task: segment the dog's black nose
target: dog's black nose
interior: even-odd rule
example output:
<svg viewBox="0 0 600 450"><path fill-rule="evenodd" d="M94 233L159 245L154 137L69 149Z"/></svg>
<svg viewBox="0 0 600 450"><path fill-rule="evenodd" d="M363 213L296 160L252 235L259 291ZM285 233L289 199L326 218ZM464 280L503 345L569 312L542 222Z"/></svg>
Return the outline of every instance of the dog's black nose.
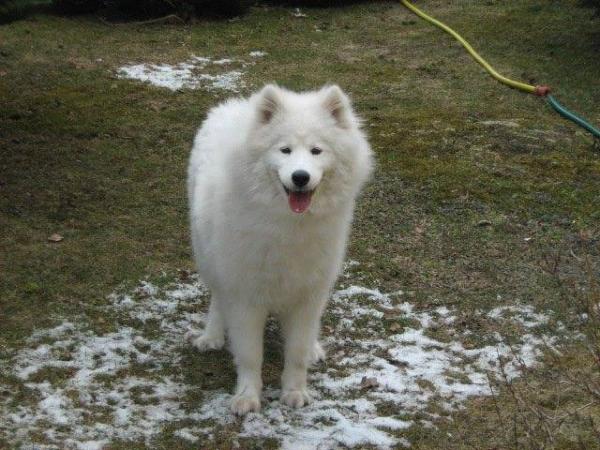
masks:
<svg viewBox="0 0 600 450"><path fill-rule="evenodd" d="M309 173L304 170L297 170L292 173L292 180L295 185L299 187L304 187L309 181L310 177Z"/></svg>

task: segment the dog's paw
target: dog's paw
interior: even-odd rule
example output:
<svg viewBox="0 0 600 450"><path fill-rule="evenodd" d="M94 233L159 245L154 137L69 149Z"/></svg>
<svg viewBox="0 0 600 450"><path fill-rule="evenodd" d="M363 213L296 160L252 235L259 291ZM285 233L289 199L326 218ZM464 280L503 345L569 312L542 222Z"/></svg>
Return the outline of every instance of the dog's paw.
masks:
<svg viewBox="0 0 600 450"><path fill-rule="evenodd" d="M231 405L231 411L238 416L242 416L250 412L258 412L260 409L260 400L258 395L244 393L242 394L238 394L234 396Z"/></svg>
<svg viewBox="0 0 600 450"><path fill-rule="evenodd" d="M320 342L316 341L311 351L310 356L310 361L309 359L310 364L315 364L322 361L326 359L326 353L322 346L321 346Z"/></svg>
<svg viewBox="0 0 600 450"><path fill-rule="evenodd" d="M189 331L185 336L186 340L192 344L195 348L201 352L213 350L219 350L223 348L224 344L224 336L217 336L209 335L205 333L198 333L193 331Z"/></svg>
<svg viewBox="0 0 600 450"><path fill-rule="evenodd" d="M311 398L308 392L304 389L300 390L285 390L283 391L280 399L282 403L293 408L299 408L311 402Z"/></svg>

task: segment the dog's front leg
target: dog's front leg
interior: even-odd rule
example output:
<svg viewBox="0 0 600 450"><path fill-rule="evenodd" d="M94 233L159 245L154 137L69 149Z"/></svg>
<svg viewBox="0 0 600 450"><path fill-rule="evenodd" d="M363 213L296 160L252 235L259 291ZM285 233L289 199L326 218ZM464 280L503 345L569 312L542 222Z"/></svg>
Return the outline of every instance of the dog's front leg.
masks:
<svg viewBox="0 0 600 450"><path fill-rule="evenodd" d="M231 406L232 411L236 414L243 415L252 411L257 412L260 408L260 398L262 387L261 370L263 358L263 336L267 313L254 305L239 304L228 305L226 314L227 325L231 348L237 369L237 382L236 391Z"/></svg>
<svg viewBox="0 0 600 450"><path fill-rule="evenodd" d="M282 376L282 388L281 401L286 405L297 408L302 406L310 401L310 396L307 389L307 371L308 365L315 360L315 348L324 353L317 341L320 325L320 320L324 304L317 302L309 302L296 305L280 317L285 342L284 353L284 368Z"/></svg>

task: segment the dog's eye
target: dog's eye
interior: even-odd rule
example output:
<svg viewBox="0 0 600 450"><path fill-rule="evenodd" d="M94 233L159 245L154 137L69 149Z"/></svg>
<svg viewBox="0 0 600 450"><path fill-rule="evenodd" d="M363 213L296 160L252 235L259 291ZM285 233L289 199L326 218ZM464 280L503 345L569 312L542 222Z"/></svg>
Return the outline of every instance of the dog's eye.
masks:
<svg viewBox="0 0 600 450"><path fill-rule="evenodd" d="M288 147L283 147L285 148L281 148L280 151L285 154L289 154L291 153L291 149Z"/></svg>
<svg viewBox="0 0 600 450"><path fill-rule="evenodd" d="M312 149L311 148L311 153L314 155L318 155L322 153L322 150L320 148L316 147Z"/></svg>

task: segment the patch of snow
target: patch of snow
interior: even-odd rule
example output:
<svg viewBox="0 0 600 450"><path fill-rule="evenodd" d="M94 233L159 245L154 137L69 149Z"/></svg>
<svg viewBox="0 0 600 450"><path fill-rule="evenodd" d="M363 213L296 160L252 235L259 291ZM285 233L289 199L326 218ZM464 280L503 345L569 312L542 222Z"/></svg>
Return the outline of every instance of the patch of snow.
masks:
<svg viewBox="0 0 600 450"><path fill-rule="evenodd" d="M191 60L200 65L203 67L204 67L210 63L211 62L211 58L199 56L193 56L192 55Z"/></svg>
<svg viewBox="0 0 600 450"><path fill-rule="evenodd" d="M526 328L534 328L548 323L550 319L548 315L536 312L532 306L528 305L508 305L494 308L488 313L488 317L496 320L504 318L508 316L519 323Z"/></svg>
<svg viewBox="0 0 600 450"><path fill-rule="evenodd" d="M45 337L52 338L56 338L63 335L76 330L76 326L72 323L67 321L65 321L57 326L53 328L49 329L36 330L28 340L30 342L34 342L39 340Z"/></svg>
<svg viewBox="0 0 600 450"><path fill-rule="evenodd" d="M218 65L223 65L230 64L234 62L234 60L227 58L223 58L223 59L215 60L211 63L213 64Z"/></svg>
<svg viewBox="0 0 600 450"><path fill-rule="evenodd" d="M118 73L119 77L138 80L149 83L156 86L167 88L174 91L185 87L190 88L196 88L198 83L193 75L191 70L194 66L186 65L172 66L167 64L155 65L138 64L136 65L124 66L119 69Z"/></svg>
<svg viewBox="0 0 600 450"><path fill-rule="evenodd" d="M89 441L76 443L76 446L77 450L101 450L105 448L109 442L106 440L91 440Z"/></svg>
<svg viewBox="0 0 600 450"><path fill-rule="evenodd" d="M473 332L455 333L456 340L444 341L432 337L432 328L451 328L457 313L444 305L428 311L419 311L415 304L399 300L402 292L384 293L377 289L352 284L333 292L326 321L332 326L323 339L330 358L310 372L310 386L314 401L309 405L296 411L279 403L279 390L266 385L263 395L263 410L258 414L250 414L240 421L229 412L231 394L223 391L201 391L199 386L188 384L175 368L181 364L185 333L204 321L204 314L198 312L198 305L206 306L209 294L196 275L180 281L161 287L144 280L131 292L116 292L108 297L107 311L121 317L113 331L100 334L91 331L84 317L62 322L55 327L36 331L26 340L25 345L0 363L0 374L19 381L15 387L2 388L5 399L0 401L0 440L27 448L102 449L114 440L143 441L148 445L167 426L178 439L208 448L222 427L235 427L242 437L278 439L282 449L324 449L372 446L383 449L411 445L401 433L416 423L431 427L436 415L427 413L429 403L436 401L449 410L458 408L471 396L490 395L489 377L517 377L523 367L535 364L550 338L533 334L535 328L548 322L548 317L527 305L501 305L487 313L490 319L522 325L524 331L520 342L509 346L498 333L492 345L466 348L459 339ZM384 327L387 319L400 320L407 325L392 333ZM16 403L10 401L20 391L27 391L29 401ZM187 394L204 399L197 405L185 404ZM43 376L47 370L63 371L60 377ZM357 262L347 262L346 269L356 266ZM381 404L386 404L385 413L378 412ZM43 445L35 439L44 435ZM365 377L375 382L364 384Z"/></svg>
<svg viewBox="0 0 600 450"><path fill-rule="evenodd" d="M173 434L178 437L185 440L193 443L199 440L198 436L194 434L190 428L182 428L180 429L175 431Z"/></svg>
<svg viewBox="0 0 600 450"><path fill-rule="evenodd" d="M295 17L300 18L306 18L307 16L307 15L301 12L300 8L295 8L294 12L291 14Z"/></svg>
<svg viewBox="0 0 600 450"><path fill-rule="evenodd" d="M137 80L174 91L182 89L223 90L233 92L239 92L240 88L244 87L243 74L240 70L231 70L220 73L214 73L216 69L221 69L225 66L237 64L242 67L247 67L255 63L236 59L224 58L214 60L207 57L193 56L186 61L174 65L168 64L140 64L124 65L117 70L117 76L121 78ZM253 58L265 56L266 53L257 51L250 54ZM210 67L211 73L206 72Z"/></svg>
<svg viewBox="0 0 600 450"><path fill-rule="evenodd" d="M231 71L223 74L214 76L208 75L203 75L203 79L210 81L212 88L216 88L230 91L237 92L239 86L242 86L242 72L236 71Z"/></svg>
<svg viewBox="0 0 600 450"><path fill-rule="evenodd" d="M269 53L262 51L251 51L249 54L249 56L256 58L258 58L266 56Z"/></svg>
<svg viewBox="0 0 600 450"><path fill-rule="evenodd" d="M511 128L516 128L520 127L520 124L513 120L488 120L486 121L481 121L477 122L482 125L489 126L505 126Z"/></svg>

